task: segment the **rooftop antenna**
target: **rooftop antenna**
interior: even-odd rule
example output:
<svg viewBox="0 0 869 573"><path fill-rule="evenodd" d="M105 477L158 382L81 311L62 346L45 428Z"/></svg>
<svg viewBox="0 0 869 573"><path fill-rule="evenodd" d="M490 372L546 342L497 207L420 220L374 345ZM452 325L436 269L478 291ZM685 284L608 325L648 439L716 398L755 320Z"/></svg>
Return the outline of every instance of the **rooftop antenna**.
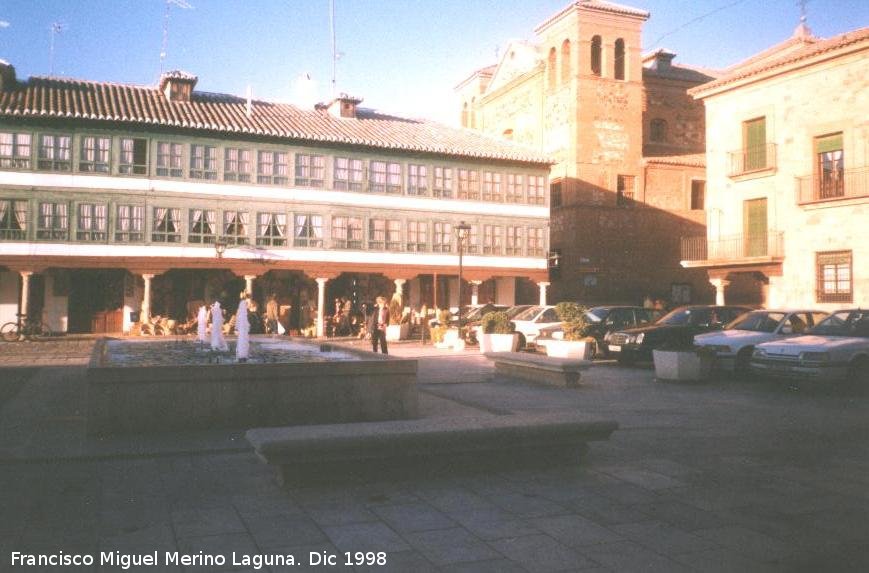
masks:
<svg viewBox="0 0 869 573"><path fill-rule="evenodd" d="M49 75L53 77L54 71L54 63L55 41L56 36L64 30L66 26L62 23L58 22L53 22L50 27L50 52L49 56L50 62L49 71Z"/></svg>
<svg viewBox="0 0 869 573"><path fill-rule="evenodd" d="M163 30L160 57L160 72L162 76L164 69L164 63L167 55L168 45L168 39L170 15L170 9L172 5L176 6L183 9L193 9L193 6L185 0L165 0L165 6Z"/></svg>
<svg viewBox="0 0 869 573"><path fill-rule="evenodd" d="M330 0L330 23L331 39L332 61L332 74L331 78L332 96L334 98L337 92L336 83L337 64L338 56L336 44L335 17L335 4L334 0Z"/></svg>

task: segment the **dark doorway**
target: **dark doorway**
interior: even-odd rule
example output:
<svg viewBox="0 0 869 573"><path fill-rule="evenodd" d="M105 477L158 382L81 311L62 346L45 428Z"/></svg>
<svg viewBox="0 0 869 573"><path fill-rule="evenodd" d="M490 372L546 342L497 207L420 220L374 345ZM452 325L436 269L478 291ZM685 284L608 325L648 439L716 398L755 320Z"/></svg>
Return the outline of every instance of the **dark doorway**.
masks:
<svg viewBox="0 0 869 573"><path fill-rule="evenodd" d="M74 269L69 271L69 333L118 332L122 331L123 296L124 278L127 271L120 269Z"/></svg>

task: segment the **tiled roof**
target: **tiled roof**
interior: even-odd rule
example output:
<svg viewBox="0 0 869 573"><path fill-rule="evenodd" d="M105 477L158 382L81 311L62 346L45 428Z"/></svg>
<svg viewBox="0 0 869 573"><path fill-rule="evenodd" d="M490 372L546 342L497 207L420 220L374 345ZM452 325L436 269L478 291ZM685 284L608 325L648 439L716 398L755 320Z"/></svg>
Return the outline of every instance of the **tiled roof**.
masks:
<svg viewBox="0 0 869 573"><path fill-rule="evenodd" d="M367 110L359 110L356 118L337 118L324 111L308 110L287 104L253 100L251 117L246 114L246 99L232 95L194 92L190 102L170 102L157 87L32 76L28 81L0 92L0 118L50 118L160 126L193 130L216 131L244 135L275 137L314 143L365 146L390 150L418 152L481 159L551 164L551 158L533 150L470 130L450 127L430 121L395 117Z"/></svg>
<svg viewBox="0 0 869 573"><path fill-rule="evenodd" d="M574 9L587 9L637 17L645 19L649 18L649 12L639 9L615 3L602 0L575 0L566 7L550 17L545 21L536 27L538 31L555 21L568 12Z"/></svg>
<svg viewBox="0 0 869 573"><path fill-rule="evenodd" d="M716 80L689 90L692 95L698 95L731 83L767 72L773 71L778 68L869 40L869 26L845 33L826 40L818 40L812 37L792 38L747 60L735 67L728 73ZM776 57L776 52L782 52L780 56Z"/></svg>
<svg viewBox="0 0 869 573"><path fill-rule="evenodd" d="M667 68L643 68L643 76L697 83L708 82L716 78L718 74L712 70L700 69L683 65L672 64Z"/></svg>
<svg viewBox="0 0 869 573"><path fill-rule="evenodd" d="M643 158L644 162L648 164L657 164L702 167L706 166L706 153L696 153L694 154L673 155L663 156L647 156Z"/></svg>

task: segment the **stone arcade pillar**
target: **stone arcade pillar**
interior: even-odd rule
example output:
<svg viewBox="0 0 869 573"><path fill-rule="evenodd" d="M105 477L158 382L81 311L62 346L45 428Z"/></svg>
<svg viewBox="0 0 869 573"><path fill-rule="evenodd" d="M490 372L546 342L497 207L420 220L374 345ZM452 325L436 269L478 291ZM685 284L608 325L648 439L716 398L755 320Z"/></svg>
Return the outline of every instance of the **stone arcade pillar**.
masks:
<svg viewBox="0 0 869 573"><path fill-rule="evenodd" d="M480 280L471 280L467 282L469 282L472 288L471 295L471 300L470 304L473 306L479 305L479 287L483 282Z"/></svg>
<svg viewBox="0 0 869 573"><path fill-rule="evenodd" d="M319 277L315 279L318 286L317 324L316 329L317 338L321 338L325 336L325 294L326 284L329 279L327 278Z"/></svg>
<svg viewBox="0 0 869 573"><path fill-rule="evenodd" d="M539 305L543 306L547 305L547 289L550 284L549 282L538 282L537 284L539 288Z"/></svg>
<svg viewBox="0 0 869 573"><path fill-rule="evenodd" d="M245 290L248 295L253 296L253 282L257 277L257 275L244 275L245 285Z"/></svg>
<svg viewBox="0 0 869 573"><path fill-rule="evenodd" d="M24 315L28 313L29 298L30 292L30 278L33 274L33 271L19 271L22 281L19 314Z"/></svg>
<svg viewBox="0 0 869 573"><path fill-rule="evenodd" d="M712 286L716 289L716 295L715 304L720 306L725 304L725 288L730 284L729 280L722 278L710 278L709 281Z"/></svg>
<svg viewBox="0 0 869 573"><path fill-rule="evenodd" d="M402 299L403 304L405 300L403 296L403 287L407 279L400 278L394 279L395 289L395 293Z"/></svg>
<svg viewBox="0 0 869 573"><path fill-rule="evenodd" d="M144 291L141 305L140 320L140 324L146 324L150 323L151 311L151 282L155 275L150 273L145 273L141 275L144 281Z"/></svg>

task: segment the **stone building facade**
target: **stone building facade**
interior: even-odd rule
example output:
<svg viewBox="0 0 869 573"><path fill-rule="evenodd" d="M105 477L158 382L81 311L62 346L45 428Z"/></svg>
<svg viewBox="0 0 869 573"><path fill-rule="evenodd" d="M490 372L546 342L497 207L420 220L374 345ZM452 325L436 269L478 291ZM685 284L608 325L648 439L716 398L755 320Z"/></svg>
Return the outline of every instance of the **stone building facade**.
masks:
<svg viewBox="0 0 869 573"><path fill-rule="evenodd" d="M316 312L320 334L337 297L350 298L356 304L398 291L411 306L456 307L461 289L464 304L491 301L506 304L545 301L547 285L549 158L539 152L470 131L381 114L358 107L360 100L346 95L312 109L195 91L196 77L182 72L165 73L158 86L138 86L56 78L17 79L13 66L0 60L0 322L13 321L18 312L42 318L54 331L126 331L158 314L182 322L190 318L191 302L220 300L236 305L241 289L252 293L262 306L272 293L292 312L292 326L302 326ZM464 268L461 287L458 280L459 246L456 230L464 222L469 234L461 244Z"/></svg>
<svg viewBox="0 0 869 573"><path fill-rule="evenodd" d="M650 15L645 11L597 0L582 0L573 2L536 28L537 42L510 42L499 63L477 71L456 87L462 101L462 125L537 148L555 159L551 174L551 243L558 268L552 275L553 296L564 301L638 303L648 294L676 303L709 300L713 294L704 274L680 266L678 231L703 233L705 222L703 199L705 132L703 104L687 95L687 90L714 78L711 72L672 63L676 54L663 49L643 57L641 50L642 26Z"/></svg>
<svg viewBox="0 0 869 573"><path fill-rule="evenodd" d="M815 307L829 310L850 306L869 306L869 81L869 27L824 40L814 36L801 24L791 38L731 68L728 74L691 92L707 105L708 230L705 236L684 239L683 266L706 270L717 289L717 300L753 302L771 307Z"/></svg>

